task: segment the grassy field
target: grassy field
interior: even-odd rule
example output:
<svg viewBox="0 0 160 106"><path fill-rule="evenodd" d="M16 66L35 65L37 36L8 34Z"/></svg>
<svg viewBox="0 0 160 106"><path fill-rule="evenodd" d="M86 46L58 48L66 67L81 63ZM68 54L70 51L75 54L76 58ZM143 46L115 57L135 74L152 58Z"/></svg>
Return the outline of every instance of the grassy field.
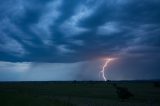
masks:
<svg viewBox="0 0 160 106"><path fill-rule="evenodd" d="M160 106L160 87L155 87L153 82L106 82L107 83L101 82L1 82L0 85L0 106L120 106L118 105L127 106ZM117 96L116 89L111 84L116 83L118 86L128 88L128 90L135 96L131 98L123 101Z"/></svg>

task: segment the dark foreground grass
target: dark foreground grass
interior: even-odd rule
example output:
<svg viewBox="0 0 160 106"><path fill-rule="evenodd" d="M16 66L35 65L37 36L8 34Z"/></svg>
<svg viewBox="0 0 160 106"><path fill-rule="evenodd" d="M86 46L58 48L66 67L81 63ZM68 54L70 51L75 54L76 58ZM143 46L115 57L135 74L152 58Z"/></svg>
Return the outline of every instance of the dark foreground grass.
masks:
<svg viewBox="0 0 160 106"><path fill-rule="evenodd" d="M12 82L2 82L4 83L0 83L0 106L113 106L117 105L130 106L160 106L160 89L159 87L155 87L153 82L109 82L105 83L99 82L16 82L18 83ZM118 97L116 93L116 89L111 85L115 83L119 86L128 88L128 90L135 96L127 100L121 101Z"/></svg>

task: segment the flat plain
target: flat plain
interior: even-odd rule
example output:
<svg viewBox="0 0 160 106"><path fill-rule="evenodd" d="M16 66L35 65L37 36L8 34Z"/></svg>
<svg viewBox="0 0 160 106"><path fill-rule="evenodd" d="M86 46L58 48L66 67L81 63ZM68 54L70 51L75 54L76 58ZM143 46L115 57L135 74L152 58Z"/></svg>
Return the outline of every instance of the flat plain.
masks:
<svg viewBox="0 0 160 106"><path fill-rule="evenodd" d="M159 82L145 81L120 81L115 82L109 81L111 82L89 81L66 81L62 82L56 81L58 82L50 81L46 81L39 82L41 81L37 82L0 82L0 106L160 106L160 91ZM131 92L134 96L128 99L123 100L119 97L113 84L115 84L120 87L127 88L129 92Z"/></svg>

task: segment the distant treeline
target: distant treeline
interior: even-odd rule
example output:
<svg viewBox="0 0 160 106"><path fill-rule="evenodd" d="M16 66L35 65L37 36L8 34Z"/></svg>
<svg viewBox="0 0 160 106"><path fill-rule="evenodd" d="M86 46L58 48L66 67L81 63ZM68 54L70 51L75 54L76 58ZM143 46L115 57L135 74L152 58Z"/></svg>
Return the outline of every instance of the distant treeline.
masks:
<svg viewBox="0 0 160 106"><path fill-rule="evenodd" d="M90 83L92 84L96 83L94 84L100 83L104 84L104 83L108 84L106 83L129 83L127 82L136 83L145 83L146 81L146 83L150 82L151 83L160 82L160 80L127 80L113 81L107 80L109 81L79 81L73 80L75 81L0 81L0 84L11 84L9 83L13 84L11 83L23 84L21 83L25 84L23 83L28 84L26 83L31 84L31 83L34 84L32 83L37 84L44 84L42 83L47 84L65 84L70 83L68 84L74 83L78 83L83 84L88 83L86 84Z"/></svg>

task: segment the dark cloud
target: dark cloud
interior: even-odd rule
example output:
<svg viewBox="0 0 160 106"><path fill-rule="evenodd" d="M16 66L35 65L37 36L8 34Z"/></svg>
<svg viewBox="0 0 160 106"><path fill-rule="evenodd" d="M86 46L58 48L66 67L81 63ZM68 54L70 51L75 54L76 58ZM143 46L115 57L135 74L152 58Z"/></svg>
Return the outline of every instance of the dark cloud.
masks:
<svg viewBox="0 0 160 106"><path fill-rule="evenodd" d="M128 1L124 0L112 1L103 1L99 2L95 1L84 1L78 2L73 0L68 2L62 0L58 1L54 0L54 1L49 0L44 2L43 1L39 2L35 0L31 1L16 1L19 3L15 3L9 0L1 3L1 11L1 28L0 32L2 36L1 43L1 53L5 53L0 59L3 61L29 61L62 62L70 62L86 60L86 59L99 57L105 55L119 54L122 50L132 46L136 45L136 47L143 45L147 48L148 47L149 49L156 46L158 50L159 44L159 17L160 17L158 4L160 3L156 0L152 2L148 0L144 1ZM82 41L80 45L74 42ZM3 49L2 45L6 46L5 50ZM13 41L12 44L9 45L10 41ZM13 51L9 50L12 47ZM10 8L6 7L10 6Z"/></svg>
<svg viewBox="0 0 160 106"><path fill-rule="evenodd" d="M71 0L67 1L63 0L49 0L41 1L37 0L27 1L23 0L19 1L6 0L0 2L0 61L15 62L41 62L64 63L71 63L91 60L96 59L103 57L110 56L114 56L118 58L137 59L137 60L148 61L144 58L152 59L148 64L152 67L156 67L155 64L159 64L158 60L160 57L160 15L160 0L140 0L100 0L102 1L94 0L83 0L79 1L75 0ZM131 62L125 63L128 64L135 64ZM160 69L158 66L155 70ZM145 64L140 67L145 67Z"/></svg>

